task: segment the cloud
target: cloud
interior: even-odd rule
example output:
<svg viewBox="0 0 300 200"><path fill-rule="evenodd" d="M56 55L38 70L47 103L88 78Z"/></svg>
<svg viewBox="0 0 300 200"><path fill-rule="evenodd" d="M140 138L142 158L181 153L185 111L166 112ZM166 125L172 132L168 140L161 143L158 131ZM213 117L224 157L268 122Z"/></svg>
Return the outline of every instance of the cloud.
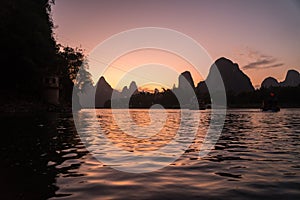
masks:
<svg viewBox="0 0 300 200"><path fill-rule="evenodd" d="M274 64L269 66L262 67L265 69L269 68L273 68L280 67L284 65L284 63L276 63L278 64Z"/></svg>
<svg viewBox="0 0 300 200"><path fill-rule="evenodd" d="M268 58L270 59L258 59L257 61L253 62L250 63L244 66L243 69L247 70L248 69L266 69L280 67L284 65L284 63L277 63L276 64L277 60L273 58Z"/></svg>
<svg viewBox="0 0 300 200"><path fill-rule="evenodd" d="M278 63L276 58L272 57L273 56L263 54L257 51L249 50L248 48L248 57L252 59L256 60L256 61L248 63L248 64L241 68L245 69L243 70L254 69L266 69L280 67L284 65L284 63Z"/></svg>

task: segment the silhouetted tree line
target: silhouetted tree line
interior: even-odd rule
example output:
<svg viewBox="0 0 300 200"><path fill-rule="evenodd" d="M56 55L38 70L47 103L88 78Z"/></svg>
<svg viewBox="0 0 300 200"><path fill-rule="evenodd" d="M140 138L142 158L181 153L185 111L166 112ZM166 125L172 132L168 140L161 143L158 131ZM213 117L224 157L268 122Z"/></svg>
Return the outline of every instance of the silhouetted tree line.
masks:
<svg viewBox="0 0 300 200"><path fill-rule="evenodd" d="M59 66L58 70L55 73L59 75L61 87L60 88L60 94L61 102L67 103L71 103L72 99L73 85L74 87L74 83L78 92L87 84L93 84L91 74L87 71L88 67L87 63L85 61L86 59L83 53L82 49L67 47L63 47L59 45L60 49L57 53L57 60L58 58L57 66Z"/></svg>
<svg viewBox="0 0 300 200"><path fill-rule="evenodd" d="M296 87L274 87L266 88L262 87L251 92L245 92L237 93L226 89L226 93L227 103L228 107L239 108L251 108L249 107L257 108L261 106L263 101L269 98L271 93L275 94L278 100L279 106L284 107L300 107L300 84ZM206 104L211 104L211 99L206 86L202 91L196 89L196 94L199 101L199 99Z"/></svg>
<svg viewBox="0 0 300 200"><path fill-rule="evenodd" d="M134 95L130 98L129 105L130 108L149 108L154 105L157 104L159 104L166 108L180 108L179 102L177 98L173 92L171 91L173 90L167 89L169 90L165 90L162 92L151 93L147 92L138 92L140 93Z"/></svg>
<svg viewBox="0 0 300 200"><path fill-rule="evenodd" d="M228 107L237 108L259 108L262 104L263 101L269 98L271 93L275 94L277 99L278 99L278 103L280 107L300 107L300 86L296 86L298 87L275 87L265 88L263 87L252 92L245 92L239 93L237 94L231 91L226 91L226 93L227 103ZM201 93L197 93L198 99L200 99L206 104L212 103L211 102L211 101L209 93L203 93L199 92Z"/></svg>
<svg viewBox="0 0 300 200"><path fill-rule="evenodd" d="M1 56L2 66L2 75L0 79L2 93L13 98L18 98L26 96L30 96L36 99L41 99L41 90L43 90L42 78L48 75L54 75L59 76L60 81L61 99L64 102L71 102L72 87L76 83L75 76L80 69L84 59L83 53L81 49L75 49L57 44L53 36L53 23L50 15L51 9L51 5L54 4L54 0L8 0L1 2L0 11L0 43L2 50ZM88 79L90 76L87 71L85 75Z"/></svg>
<svg viewBox="0 0 300 200"><path fill-rule="evenodd" d="M112 104L114 108L129 108L141 108L149 108L154 105L157 104L161 105L165 108L170 109L174 109L181 108L181 106L190 106L189 103L185 103L184 105L180 105L178 98L176 96L172 90L168 89L167 89L162 92L156 92L152 93L143 91L137 93L128 98L122 98L110 100L106 101L104 105L105 108L110 108Z"/></svg>
<svg viewBox="0 0 300 200"><path fill-rule="evenodd" d="M231 107L257 107L261 105L263 100L265 100L269 98L271 93L275 94L277 99L278 99L278 103L280 107L300 107L300 86L296 86L298 87L275 87L265 88L263 87L254 91L254 92L245 93L241 93L237 95L227 94L227 98L228 106Z"/></svg>
<svg viewBox="0 0 300 200"><path fill-rule="evenodd" d="M271 93L275 94L278 101L280 107L300 107L300 86L296 87L279 87L263 88L257 89L253 92L249 92L236 94L232 92L228 91L226 92L227 100L227 104L229 108L260 108L263 101L269 98ZM109 100L105 103L104 108L109 108L113 105L120 108L127 108L129 103L129 108L149 108L155 104L159 104L166 108L180 108L179 102L172 90L169 89L162 92L153 93L145 92L139 92L133 95L128 99L124 98L113 100ZM197 97L198 103L199 108L203 108L211 103L211 99L209 93L196 93ZM193 102L192 101L187 105L183 105L191 108Z"/></svg>
<svg viewBox="0 0 300 200"><path fill-rule="evenodd" d="M18 92L34 94L40 89L41 84L39 84L41 75L51 71L55 71L57 56L56 57L57 50L55 41L52 32L53 24L49 14L51 10L50 2L47 0L10 0L8 1L2 1L0 8L0 33L2 53L2 67L1 88L3 90L13 90Z"/></svg>

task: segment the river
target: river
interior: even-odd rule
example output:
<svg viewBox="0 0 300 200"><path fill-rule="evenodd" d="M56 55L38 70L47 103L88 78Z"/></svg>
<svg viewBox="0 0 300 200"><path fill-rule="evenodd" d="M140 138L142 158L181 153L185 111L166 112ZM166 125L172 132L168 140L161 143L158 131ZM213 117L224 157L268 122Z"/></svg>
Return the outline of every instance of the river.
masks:
<svg viewBox="0 0 300 200"><path fill-rule="evenodd" d="M204 157L199 157L199 148L204 137L209 124L210 110L186 112L201 112L201 117L198 131L192 143L179 158L170 163L157 159L149 164L165 164L165 167L146 173L131 173L120 171L115 167L99 161L95 158L95 154L89 151L90 144L95 144L100 154L113 159L118 159L118 155L114 153L109 145L95 143L93 138L89 140L89 134L93 134L94 126L85 126L86 136L77 133L72 113L49 113L36 115L18 114L2 115L1 147L1 177L0 181L2 199L148 199L262 199L300 199L300 109L283 109L277 113L264 113L254 109L228 109L222 133L213 149ZM139 134L144 134L144 138L135 139L133 135L127 137L112 123L110 110L96 110L97 121L91 123L99 123L104 131L107 138L120 148L130 153L157 150L171 141L174 136L173 132L177 130L180 125L180 115L178 110L169 110L167 119L164 127L154 140L145 139L148 133L154 132L154 128L146 129L150 119L147 110L132 110L132 119L144 130ZM78 116L88 114L92 110L81 110ZM163 110L156 110L154 114L159 116ZM124 118L122 122L126 125L128 119ZM127 160L126 165L134 164ZM118 110L119 115L124 111Z"/></svg>

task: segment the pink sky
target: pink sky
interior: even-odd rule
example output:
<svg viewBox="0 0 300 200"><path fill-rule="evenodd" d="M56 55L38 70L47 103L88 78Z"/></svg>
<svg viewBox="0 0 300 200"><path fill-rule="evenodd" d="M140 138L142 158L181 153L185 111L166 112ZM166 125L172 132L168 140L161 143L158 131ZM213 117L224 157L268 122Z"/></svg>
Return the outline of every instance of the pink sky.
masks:
<svg viewBox="0 0 300 200"><path fill-rule="evenodd" d="M248 1L237 1L231 0L227 1L169 0L160 1L156 0L149 1L133 0L126 1L122 0L111 0L107 1L101 0L63 0L55 2L52 14L55 26L55 38L62 44L74 47L79 46L85 49L87 54L100 43L114 34L130 29L144 27L160 27L172 29L183 33L194 39L203 46L214 61L220 57L226 57L239 64L240 68L250 77L254 86L259 85L265 77L272 76L282 82L288 69L300 70L300 3L296 1L278 1L274 0ZM200 76L192 72L195 82L201 80ZM114 78L110 75L107 80L112 83ZM182 71L185 71L187 66L182 66ZM174 81L174 78L169 80Z"/></svg>

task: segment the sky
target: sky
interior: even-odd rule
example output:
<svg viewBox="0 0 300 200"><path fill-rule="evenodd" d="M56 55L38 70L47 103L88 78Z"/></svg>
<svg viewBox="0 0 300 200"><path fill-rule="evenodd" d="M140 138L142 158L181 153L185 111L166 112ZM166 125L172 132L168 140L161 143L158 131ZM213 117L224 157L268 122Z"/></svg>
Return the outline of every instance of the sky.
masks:
<svg viewBox="0 0 300 200"><path fill-rule="evenodd" d="M55 25L54 36L59 43L73 47L80 47L85 49L85 55L90 55L97 45L114 35L130 29L146 27L158 27L171 29L183 33L198 42L207 52L213 61L221 57L225 57L239 64L240 69L249 76L254 86L258 87L265 77L273 76L280 81L284 80L287 70L292 69L300 70L300 1L294 0L258 0L248 1L230 0L222 1L212 0L208 1L194 0L153 0L149 1L143 0L56 0L52 10L52 17ZM146 85L152 82L162 82L161 87L170 87L173 83L177 84L176 74L187 70L191 71L195 82L205 79L206 74L200 74L195 71L193 65L182 58L169 52L164 52L156 50L141 50L122 55L113 62L109 62L110 66L106 71L104 75L107 81L115 88L122 87L118 81L126 72L131 71L132 80L136 80L137 84ZM141 65L145 68L151 68L158 80L141 81L141 72L136 68ZM159 72L157 64L163 64L173 68L176 73L168 73L168 70ZM108 62L99 55L95 60L102 62ZM95 81L100 77L93 77ZM137 70L134 74L131 70ZM92 60L89 61L92 66Z"/></svg>

